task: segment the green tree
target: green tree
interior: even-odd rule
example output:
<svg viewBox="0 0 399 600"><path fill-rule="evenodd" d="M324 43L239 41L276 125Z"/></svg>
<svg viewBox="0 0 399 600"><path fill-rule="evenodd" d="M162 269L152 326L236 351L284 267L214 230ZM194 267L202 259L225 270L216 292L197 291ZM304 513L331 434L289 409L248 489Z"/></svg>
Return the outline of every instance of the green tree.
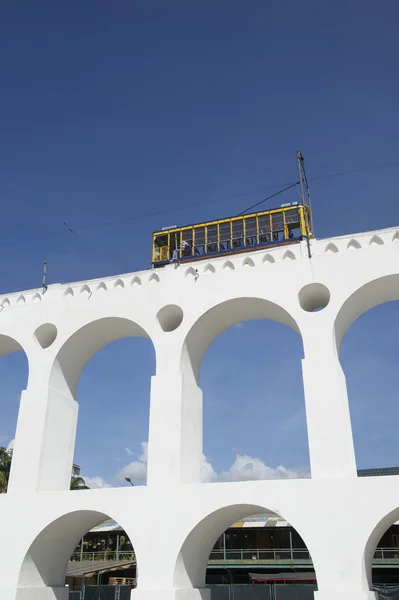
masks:
<svg viewBox="0 0 399 600"><path fill-rule="evenodd" d="M11 465L12 459L12 451L4 447L0 447L0 493L4 493L8 491L7 490L9 479ZM80 490L89 489L82 477L71 477L70 490Z"/></svg>
<svg viewBox="0 0 399 600"><path fill-rule="evenodd" d="M4 493L8 491L7 490L9 479L12 457L12 451L4 447L0 447L0 493Z"/></svg>
<svg viewBox="0 0 399 600"><path fill-rule="evenodd" d="M85 483L84 479L81 477L72 477L71 479L70 490L85 490L90 489Z"/></svg>

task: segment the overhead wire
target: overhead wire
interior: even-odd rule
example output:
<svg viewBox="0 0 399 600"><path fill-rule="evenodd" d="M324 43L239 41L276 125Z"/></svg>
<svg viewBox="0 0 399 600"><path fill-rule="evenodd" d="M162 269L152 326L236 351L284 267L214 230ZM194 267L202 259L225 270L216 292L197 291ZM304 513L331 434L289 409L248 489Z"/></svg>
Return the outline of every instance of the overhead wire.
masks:
<svg viewBox="0 0 399 600"><path fill-rule="evenodd" d="M73 227L73 232L82 231L99 227L103 227L129 221L133 221L161 215L185 210L191 208L213 204L227 200L253 194L270 189L274 189L278 187L285 186L283 190L279 190L276 195L290 188L295 186L298 182L288 182L283 184L270 186L233 195L220 197L215 199L198 202L157 210L151 212L143 213L102 222ZM329 173L308 178L309 181L314 181L347 175L399 165L399 160L386 163L355 169L332 173ZM0 247L4 247L41 240L65 234L66 232L65 227L59 230L36 236L0 243ZM252 206L254 207L268 199L263 199Z"/></svg>

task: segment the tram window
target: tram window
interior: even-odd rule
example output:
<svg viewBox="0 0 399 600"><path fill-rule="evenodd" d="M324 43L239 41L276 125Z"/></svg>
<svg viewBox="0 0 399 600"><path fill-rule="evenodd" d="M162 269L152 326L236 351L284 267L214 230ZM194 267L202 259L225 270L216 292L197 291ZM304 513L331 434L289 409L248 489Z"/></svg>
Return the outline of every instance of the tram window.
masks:
<svg viewBox="0 0 399 600"><path fill-rule="evenodd" d="M211 253L217 251L218 247L218 226L216 225L211 225L207 227L207 251Z"/></svg>
<svg viewBox="0 0 399 600"><path fill-rule="evenodd" d="M292 238L299 234L299 225L300 227L299 218L299 213L298 209L293 209L284 212L284 217L288 232L288 238Z"/></svg>
<svg viewBox="0 0 399 600"><path fill-rule="evenodd" d="M220 223L219 227L220 245L220 250L229 250L230 248L230 222L222 222L224 223Z"/></svg>
<svg viewBox="0 0 399 600"><path fill-rule="evenodd" d="M278 241L279 239L279 234L284 232L284 227L283 216L282 212L278 212L280 213L276 213L272 214L272 223L273 241Z"/></svg>
<svg viewBox="0 0 399 600"><path fill-rule="evenodd" d="M233 247L237 248L243 245L243 221L241 218L240 220L232 221L232 233Z"/></svg>
<svg viewBox="0 0 399 600"><path fill-rule="evenodd" d="M251 217L246 219L245 220L245 227L246 241L246 245L255 245L257 242L257 238L256 217Z"/></svg>
<svg viewBox="0 0 399 600"><path fill-rule="evenodd" d="M258 217L258 224L259 242L264 244L270 242L270 216L268 215L262 215Z"/></svg>
<svg viewBox="0 0 399 600"><path fill-rule="evenodd" d="M168 234L157 236L154 240L154 255L155 261L164 260L168 260Z"/></svg>
<svg viewBox="0 0 399 600"><path fill-rule="evenodd" d="M285 212L285 220L288 226L295 224L299 224L299 213L298 209L294 209L286 211Z"/></svg>
<svg viewBox="0 0 399 600"><path fill-rule="evenodd" d="M192 229L182 230L182 255L185 256L190 256L192 253L193 231Z"/></svg>
<svg viewBox="0 0 399 600"><path fill-rule="evenodd" d="M194 229L194 244L195 254L197 255L201 255L205 253L205 228L203 227L199 227Z"/></svg>

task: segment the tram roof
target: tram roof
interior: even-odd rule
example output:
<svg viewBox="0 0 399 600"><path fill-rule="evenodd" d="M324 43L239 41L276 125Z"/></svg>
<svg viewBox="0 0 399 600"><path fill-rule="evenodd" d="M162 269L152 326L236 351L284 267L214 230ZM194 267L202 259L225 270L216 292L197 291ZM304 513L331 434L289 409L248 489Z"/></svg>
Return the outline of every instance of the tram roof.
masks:
<svg viewBox="0 0 399 600"><path fill-rule="evenodd" d="M177 230L198 226L204 226L216 223L223 221L230 221L234 219L247 218L256 217L254 216L275 212L291 210L297 208L304 206L298 202L293 202L279 206L281 207L276 207L251 213L226 217L218 218L207 221L201 221L194 223L177 226L169 226L153 231L153 235L158 234L162 235Z"/></svg>

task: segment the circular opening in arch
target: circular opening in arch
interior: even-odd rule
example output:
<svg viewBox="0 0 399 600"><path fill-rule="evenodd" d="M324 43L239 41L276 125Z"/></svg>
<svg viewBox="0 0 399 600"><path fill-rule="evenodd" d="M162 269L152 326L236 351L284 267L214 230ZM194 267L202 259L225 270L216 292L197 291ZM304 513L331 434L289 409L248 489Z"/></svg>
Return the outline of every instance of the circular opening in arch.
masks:
<svg viewBox="0 0 399 600"><path fill-rule="evenodd" d="M37 328L34 334L40 345L44 349L45 349L51 346L55 340L57 336L57 329L55 325L50 323L46 323Z"/></svg>
<svg viewBox="0 0 399 600"><path fill-rule="evenodd" d="M157 317L159 323L163 331L167 332L171 332L175 330L179 327L182 322L183 318L183 311L179 306L175 305L167 305L158 312Z"/></svg>
<svg viewBox="0 0 399 600"><path fill-rule="evenodd" d="M305 286L301 289L298 295L299 302L302 309L308 312L313 312L324 309L329 303L330 299L330 291L325 285L317 283L313 283Z"/></svg>

